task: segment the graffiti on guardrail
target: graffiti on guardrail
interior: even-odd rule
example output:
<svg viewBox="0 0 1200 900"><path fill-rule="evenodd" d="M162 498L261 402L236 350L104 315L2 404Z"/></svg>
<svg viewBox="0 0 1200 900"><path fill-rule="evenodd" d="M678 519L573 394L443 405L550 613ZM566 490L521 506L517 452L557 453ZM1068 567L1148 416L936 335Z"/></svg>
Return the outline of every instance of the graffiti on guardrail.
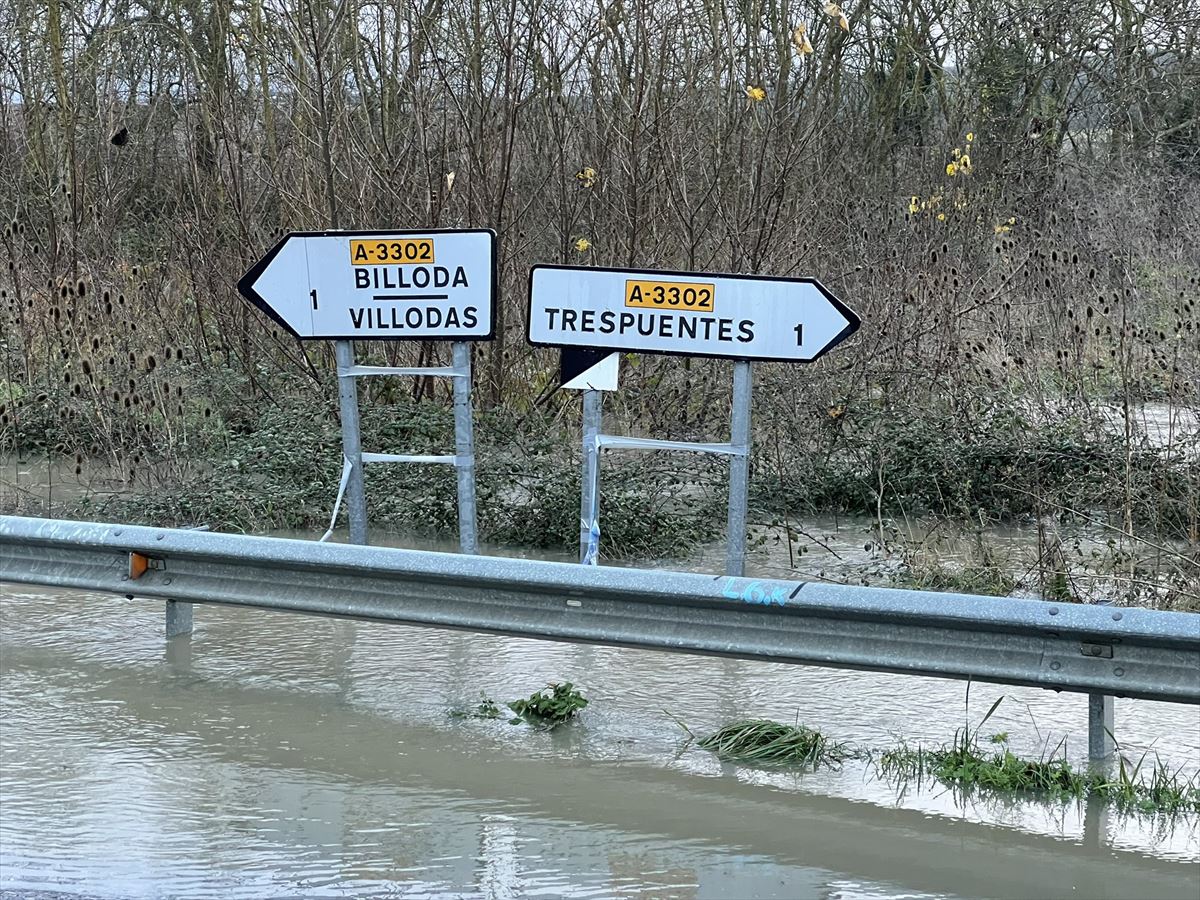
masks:
<svg viewBox="0 0 1200 900"><path fill-rule="evenodd" d="M790 598L788 589L793 587L789 583L767 582L727 577L721 593L723 597L751 604L770 606L774 605L785 606ZM791 596L795 594L797 590L791 590Z"/></svg>

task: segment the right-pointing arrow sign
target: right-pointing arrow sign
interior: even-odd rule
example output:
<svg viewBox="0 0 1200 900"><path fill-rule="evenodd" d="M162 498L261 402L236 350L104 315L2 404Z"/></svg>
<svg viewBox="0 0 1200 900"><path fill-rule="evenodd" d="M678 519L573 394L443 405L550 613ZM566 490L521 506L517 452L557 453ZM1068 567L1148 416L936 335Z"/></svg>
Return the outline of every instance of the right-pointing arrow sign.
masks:
<svg viewBox="0 0 1200 900"><path fill-rule="evenodd" d="M812 361L855 332L861 323L858 316L814 279L725 274L719 275L677 272L538 265L531 272L529 339L535 345L587 348L752 360Z"/></svg>

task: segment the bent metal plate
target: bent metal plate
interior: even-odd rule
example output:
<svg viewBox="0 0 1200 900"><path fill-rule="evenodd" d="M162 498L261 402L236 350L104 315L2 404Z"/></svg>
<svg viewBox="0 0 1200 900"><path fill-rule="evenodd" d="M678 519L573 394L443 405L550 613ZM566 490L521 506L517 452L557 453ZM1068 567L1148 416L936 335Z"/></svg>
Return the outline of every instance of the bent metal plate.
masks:
<svg viewBox="0 0 1200 900"><path fill-rule="evenodd" d="M725 274L717 275L680 272L538 265L531 272L528 338L535 345L600 349L751 360L812 361L858 330L860 318L814 279Z"/></svg>
<svg viewBox="0 0 1200 900"><path fill-rule="evenodd" d="M288 234L238 282L239 292L293 334L302 339L405 339L467 341L492 339L494 331L496 297L496 238L491 230L426 231L302 232Z"/></svg>

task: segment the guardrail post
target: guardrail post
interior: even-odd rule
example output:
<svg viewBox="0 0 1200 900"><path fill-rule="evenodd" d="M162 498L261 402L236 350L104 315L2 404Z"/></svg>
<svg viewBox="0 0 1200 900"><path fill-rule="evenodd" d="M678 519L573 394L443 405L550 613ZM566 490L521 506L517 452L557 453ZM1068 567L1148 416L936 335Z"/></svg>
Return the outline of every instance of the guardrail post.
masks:
<svg viewBox="0 0 1200 900"><path fill-rule="evenodd" d="M193 630L193 603L167 599L165 615L165 631L167 639L182 635L191 634Z"/></svg>
<svg viewBox="0 0 1200 900"><path fill-rule="evenodd" d="M744 574L746 543L746 527L748 503L748 483L751 441L750 421L752 397L752 374L751 363L747 361L734 361L733 368L732 409L731 420L731 442L736 453L730 457L726 575L740 577Z"/></svg>
<svg viewBox="0 0 1200 900"><path fill-rule="evenodd" d="M581 483L580 563L598 565L599 541L598 516L599 504L599 452L598 439L602 423L602 391L586 389L583 393L583 437L582 441L583 461Z"/></svg>
<svg viewBox="0 0 1200 900"><path fill-rule="evenodd" d="M1105 849L1108 838L1109 801L1093 791L1088 793L1085 803L1083 846L1099 849Z"/></svg>
<svg viewBox="0 0 1200 900"><path fill-rule="evenodd" d="M1102 762L1110 759L1115 749L1115 742L1113 737L1114 725L1114 698L1108 695L1092 693L1088 695L1088 733L1089 761Z"/></svg>
<svg viewBox="0 0 1200 900"><path fill-rule="evenodd" d="M452 345L452 362L454 367L464 374L453 378L453 401L455 425L456 459L460 548L465 554L474 554L478 552L476 529L475 455L473 435L471 356L470 344L455 341Z"/></svg>
<svg viewBox="0 0 1200 900"><path fill-rule="evenodd" d="M350 542L356 544L367 544L367 517L365 497L359 411L356 380L354 376L344 373L354 366L354 352L353 343L349 341L335 341L335 356L338 369L338 379L343 447L343 452L351 466L346 491L346 500Z"/></svg>

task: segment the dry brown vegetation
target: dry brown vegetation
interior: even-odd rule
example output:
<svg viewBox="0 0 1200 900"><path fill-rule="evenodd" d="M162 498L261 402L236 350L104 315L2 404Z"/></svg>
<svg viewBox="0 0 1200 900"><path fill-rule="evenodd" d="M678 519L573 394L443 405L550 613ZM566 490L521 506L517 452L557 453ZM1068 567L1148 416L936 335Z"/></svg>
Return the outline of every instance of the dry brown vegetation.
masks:
<svg viewBox="0 0 1200 900"><path fill-rule="evenodd" d="M4 210L0 447L43 445L169 480L230 434L252 431L261 404L316 395L329 413L331 351L324 345L298 345L237 298L235 278L284 231L317 228L489 226L499 232L503 301L497 342L476 348L482 405L516 411L540 429L569 398L547 397L557 360L522 341L527 268L537 261L816 275L860 313L865 325L852 345L807 368L758 367L759 499L792 510L844 506L883 515L912 508L980 518L1057 513L1099 515L1123 537L1181 538L1194 568L1200 488L1195 431L1200 355L1200 12L1194 0L1028 4L1011 0L865 0L835 12L819 2L678 0L560 5L533 0L10 0L0 8L0 209ZM727 369L719 364L648 358L627 367L612 411L633 428L674 436L721 433L727 413ZM435 389L379 383L366 404L408 410ZM379 343L359 352L381 359L439 358L440 347Z"/></svg>

